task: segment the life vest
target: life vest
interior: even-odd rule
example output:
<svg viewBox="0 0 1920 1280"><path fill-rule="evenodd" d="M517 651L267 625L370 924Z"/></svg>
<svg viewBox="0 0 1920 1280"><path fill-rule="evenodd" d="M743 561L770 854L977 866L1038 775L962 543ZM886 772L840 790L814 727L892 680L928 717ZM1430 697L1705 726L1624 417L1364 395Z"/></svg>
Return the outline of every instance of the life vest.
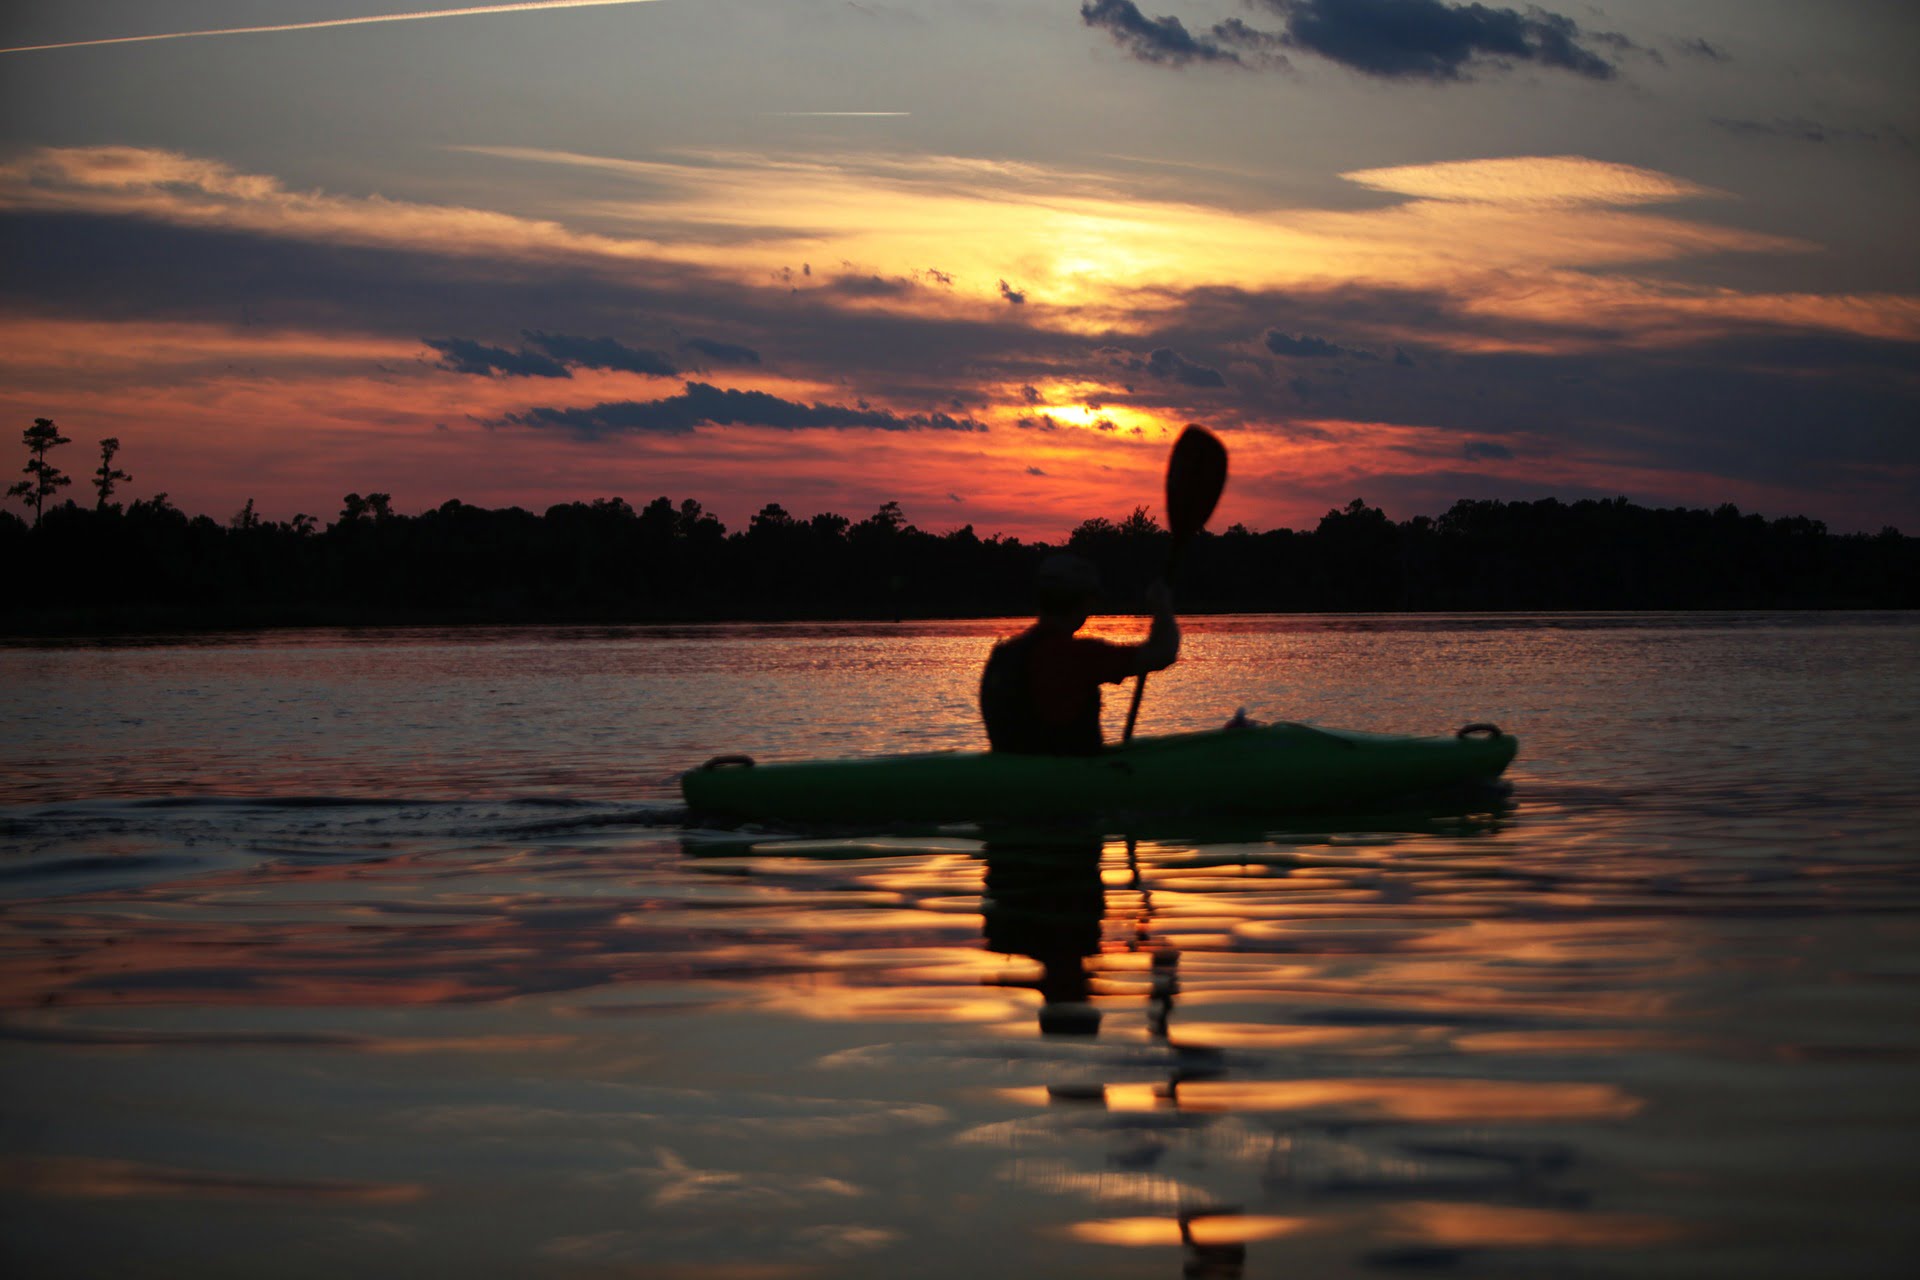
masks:
<svg viewBox="0 0 1920 1280"><path fill-rule="evenodd" d="M1020 754L1063 755L1092 755L1102 750L1099 689L1091 683L1067 723L1055 725L1046 723L1040 717L1035 699L1032 660L1036 634L1030 630L994 645L983 671L979 695L981 712L992 750Z"/></svg>

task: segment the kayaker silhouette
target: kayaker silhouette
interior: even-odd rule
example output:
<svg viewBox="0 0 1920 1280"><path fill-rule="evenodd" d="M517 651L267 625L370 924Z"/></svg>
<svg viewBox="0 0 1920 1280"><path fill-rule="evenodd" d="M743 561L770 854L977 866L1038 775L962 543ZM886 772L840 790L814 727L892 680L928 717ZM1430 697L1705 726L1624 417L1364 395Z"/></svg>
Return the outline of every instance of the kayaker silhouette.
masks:
<svg viewBox="0 0 1920 1280"><path fill-rule="evenodd" d="M1095 566L1075 554L1059 553L1044 559L1036 575L1038 620L1022 633L993 646L981 678L980 707L992 750L1022 754L1093 755L1102 749L1100 687L1170 667L1179 655L1180 632L1172 611L1172 594L1164 582L1156 582L1146 594L1154 615L1147 640L1139 644L1123 644L1077 635L1098 600L1101 582Z"/></svg>
<svg viewBox="0 0 1920 1280"><path fill-rule="evenodd" d="M1100 685L1138 677L1122 741L1132 740L1148 673L1169 667L1178 657L1181 635L1173 614L1169 582L1185 548L1204 527L1219 499L1227 477L1227 454L1217 438L1196 424L1186 426L1169 456L1165 488L1171 540L1166 573L1146 594L1154 619L1146 642L1123 646L1077 635L1099 594L1099 575L1091 563L1067 552L1048 557L1038 569L1039 618L1022 634L995 646L983 671L980 704L991 747L996 752L1055 755L1092 755L1101 751Z"/></svg>

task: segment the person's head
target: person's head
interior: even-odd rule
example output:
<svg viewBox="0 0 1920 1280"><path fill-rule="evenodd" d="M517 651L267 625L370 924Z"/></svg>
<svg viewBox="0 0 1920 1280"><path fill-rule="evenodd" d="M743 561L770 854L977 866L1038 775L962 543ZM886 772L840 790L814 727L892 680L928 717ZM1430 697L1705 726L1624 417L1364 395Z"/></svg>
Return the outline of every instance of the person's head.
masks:
<svg viewBox="0 0 1920 1280"><path fill-rule="evenodd" d="M1039 615L1044 620L1069 625L1069 629L1077 629L1093 610L1100 591L1100 577L1094 565L1082 557L1068 553L1056 553L1043 560L1036 573L1035 581Z"/></svg>

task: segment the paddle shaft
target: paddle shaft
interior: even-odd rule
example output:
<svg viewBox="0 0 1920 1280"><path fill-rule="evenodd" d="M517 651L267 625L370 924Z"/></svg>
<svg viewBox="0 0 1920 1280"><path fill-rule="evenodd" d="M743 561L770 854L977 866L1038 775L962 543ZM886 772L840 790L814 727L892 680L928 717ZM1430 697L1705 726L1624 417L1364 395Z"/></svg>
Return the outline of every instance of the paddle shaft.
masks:
<svg viewBox="0 0 1920 1280"><path fill-rule="evenodd" d="M1148 673L1142 671L1137 677L1122 738L1123 743L1129 742L1133 736L1143 698ZM1170 585L1181 553L1184 548L1185 539L1176 534L1163 580Z"/></svg>

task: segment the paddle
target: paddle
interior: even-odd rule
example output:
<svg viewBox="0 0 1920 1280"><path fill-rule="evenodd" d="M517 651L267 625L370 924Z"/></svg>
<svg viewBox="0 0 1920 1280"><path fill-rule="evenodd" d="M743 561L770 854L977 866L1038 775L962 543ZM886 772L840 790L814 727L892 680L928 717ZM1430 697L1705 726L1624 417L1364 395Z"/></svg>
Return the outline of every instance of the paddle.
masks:
<svg viewBox="0 0 1920 1280"><path fill-rule="evenodd" d="M1198 425L1189 424L1176 442L1169 459L1166 475L1166 506L1172 542L1164 578L1170 584L1186 544L1206 525L1223 491L1228 469L1226 449L1214 435ZM1143 671L1137 679L1122 742L1132 740L1147 677Z"/></svg>

